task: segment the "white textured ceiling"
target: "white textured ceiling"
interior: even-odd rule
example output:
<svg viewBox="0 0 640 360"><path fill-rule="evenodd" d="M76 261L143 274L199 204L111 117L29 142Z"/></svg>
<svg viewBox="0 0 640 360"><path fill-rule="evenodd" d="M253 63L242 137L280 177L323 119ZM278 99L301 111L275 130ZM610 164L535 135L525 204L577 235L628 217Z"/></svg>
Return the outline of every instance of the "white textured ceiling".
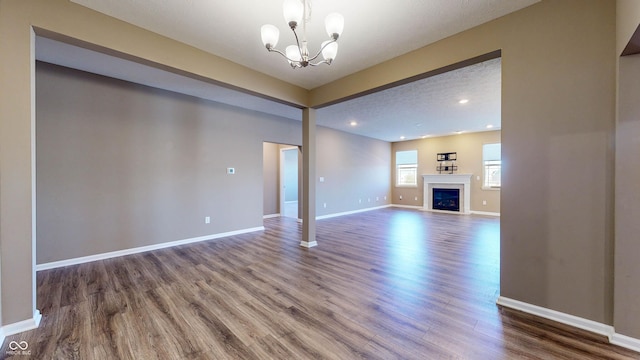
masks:
<svg viewBox="0 0 640 360"><path fill-rule="evenodd" d="M119 19L198 48L294 84L311 89L419 48L436 41L531 5L539 0L333 0L313 1L311 19L308 28L308 38L311 51L328 37L324 29L324 19L330 12L339 12L345 17L345 29L339 41L339 51L333 65L292 70L283 58L276 54L267 52L260 39L260 27L267 22L280 28L280 41L277 47L281 49L294 42L294 37L284 22L282 14L282 0L71 0L74 2Z"/></svg>
<svg viewBox="0 0 640 360"><path fill-rule="evenodd" d="M500 129L501 125L501 58L487 61L427 78L317 110L317 124L391 142L414 139L431 136L453 135L457 132L475 132ZM469 101L461 105L459 101L464 99ZM355 126L350 125L352 121L356 122Z"/></svg>
<svg viewBox="0 0 640 360"><path fill-rule="evenodd" d="M345 15L345 30L340 40L339 55L331 66L292 70L279 55L268 53L261 44L259 28L264 23L272 23L281 29L280 49L290 36L285 30L281 13L281 0L247 0L243 1L197 0L70 0L80 4L292 83L310 89L337 79L532 4L540 0L332 0L314 1L309 39L312 46L324 40L323 19L328 12L337 11ZM428 136L448 135L458 131L468 132L485 131L488 124L500 130L500 60L496 59L319 109L317 119L319 125L386 141L400 141L402 135L407 140ZM36 58L40 60L95 73L296 120L302 120L299 109L136 63L39 37L36 43ZM466 105L457 103L462 98L470 99ZM349 126L350 121L356 121L358 126Z"/></svg>

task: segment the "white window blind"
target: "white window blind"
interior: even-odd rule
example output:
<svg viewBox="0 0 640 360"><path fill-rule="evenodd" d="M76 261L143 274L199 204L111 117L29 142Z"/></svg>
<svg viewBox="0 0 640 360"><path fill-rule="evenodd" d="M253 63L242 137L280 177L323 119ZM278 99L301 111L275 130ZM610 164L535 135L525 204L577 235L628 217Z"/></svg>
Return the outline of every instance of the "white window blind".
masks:
<svg viewBox="0 0 640 360"><path fill-rule="evenodd" d="M495 143L493 144L483 144L483 167L484 171L483 178L483 187L488 188L501 188L501 143Z"/></svg>
<svg viewBox="0 0 640 360"><path fill-rule="evenodd" d="M417 150L411 150L407 151L400 151L396 152L396 186L417 186Z"/></svg>

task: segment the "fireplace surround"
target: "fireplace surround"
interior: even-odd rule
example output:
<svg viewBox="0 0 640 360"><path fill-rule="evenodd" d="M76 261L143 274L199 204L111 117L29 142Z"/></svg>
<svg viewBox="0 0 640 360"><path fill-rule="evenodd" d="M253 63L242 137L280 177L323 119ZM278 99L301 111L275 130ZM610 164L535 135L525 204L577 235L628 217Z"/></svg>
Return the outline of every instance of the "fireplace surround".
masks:
<svg viewBox="0 0 640 360"><path fill-rule="evenodd" d="M427 175L423 175L423 184L424 188L423 197L423 210L432 211L442 211L437 209L433 210L433 188L448 189L459 189L459 210L457 211L448 210L447 213L470 214L470 189L472 174L429 174Z"/></svg>

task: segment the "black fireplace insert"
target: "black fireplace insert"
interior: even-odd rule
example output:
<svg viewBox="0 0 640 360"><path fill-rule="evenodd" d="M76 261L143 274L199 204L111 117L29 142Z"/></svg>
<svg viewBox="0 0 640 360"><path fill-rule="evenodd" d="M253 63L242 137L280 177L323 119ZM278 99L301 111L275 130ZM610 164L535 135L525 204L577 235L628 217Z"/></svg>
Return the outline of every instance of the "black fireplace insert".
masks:
<svg viewBox="0 0 640 360"><path fill-rule="evenodd" d="M436 210L456 211L460 211L460 189L453 189L433 188L433 197L432 208Z"/></svg>

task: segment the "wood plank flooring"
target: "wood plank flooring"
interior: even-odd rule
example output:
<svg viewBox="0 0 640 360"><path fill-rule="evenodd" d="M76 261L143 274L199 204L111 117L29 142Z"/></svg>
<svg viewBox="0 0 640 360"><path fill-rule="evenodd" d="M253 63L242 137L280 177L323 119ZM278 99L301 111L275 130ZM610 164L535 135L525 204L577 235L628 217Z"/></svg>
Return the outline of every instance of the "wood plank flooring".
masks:
<svg viewBox="0 0 640 360"><path fill-rule="evenodd" d="M28 341L32 359L442 359L639 359L640 354L606 343L602 337L495 305L499 290L499 219L479 216L461 216L391 208L318 221L318 248L300 248L301 228L294 218L265 219L265 231L40 272L37 276L38 308L44 313L39 329L8 337L0 351L0 356L13 357L7 353L9 341Z"/></svg>

